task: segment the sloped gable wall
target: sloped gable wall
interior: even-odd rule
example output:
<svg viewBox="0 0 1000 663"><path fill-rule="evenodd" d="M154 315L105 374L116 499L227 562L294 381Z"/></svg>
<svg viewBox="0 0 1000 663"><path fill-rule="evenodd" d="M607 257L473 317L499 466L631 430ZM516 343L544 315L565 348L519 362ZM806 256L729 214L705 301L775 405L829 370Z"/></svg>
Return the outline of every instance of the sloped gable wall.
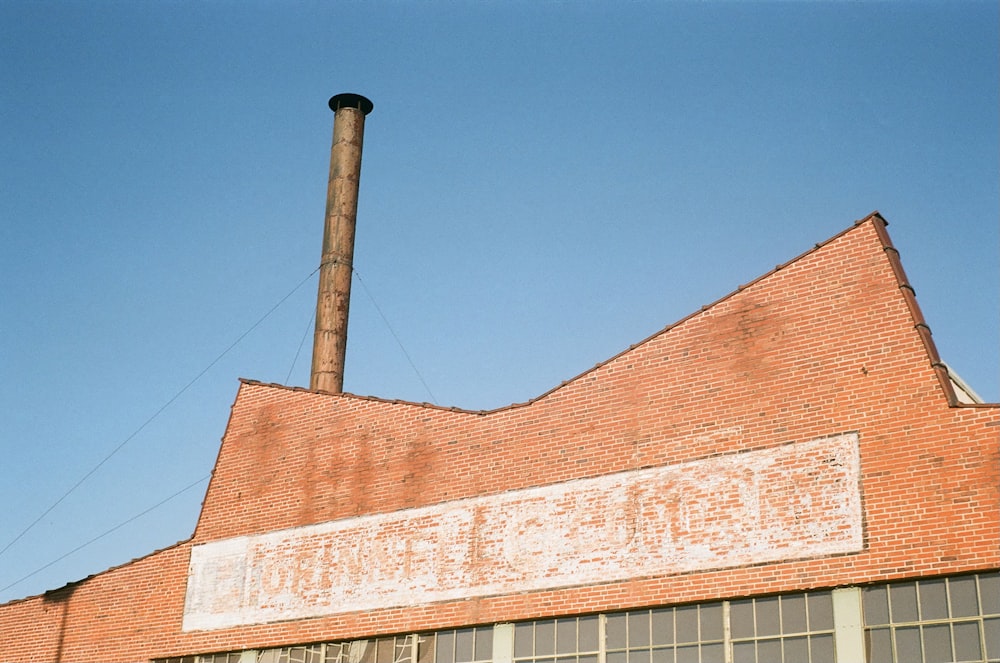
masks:
<svg viewBox="0 0 1000 663"><path fill-rule="evenodd" d="M195 535L190 543L83 583L69 600L73 637L64 639L65 660L116 660L257 647L784 591L1000 567L1000 511L996 408L950 408L886 250L876 215L790 263L528 404L487 412L469 412L244 382L240 388ZM416 566L435 556L413 552L428 541L443 541L468 520L484 548L453 557L476 579L519 560L539 533L595 531L600 542L586 559L614 566L614 542L634 544L656 510L674 524L687 517L680 560L691 560L701 531L708 565L638 566L626 573L538 583L506 584L453 594L417 593L368 605L331 602L327 591L353 581L316 575L315 560L347 560L327 554L350 540L385 543L382 557L354 560L355 567L400 561L399 580L413 584ZM144 633L148 650L112 638L95 643L96 617L75 617L77 608L136 602L145 590L121 591L142 574L170 579L157 604L159 621L142 612L115 633ZM777 532L824 499L857 505L821 544L839 540L838 547L798 547L761 532ZM29 614L44 614L41 598L0 607L0 642ZM254 566L244 551L258 542L279 542L275 559L306 560L302 565ZM710 520L677 499L672 511L662 486L679 486L715 511ZM533 503L518 512L525 540L511 548L504 536L510 505ZM729 522L744 549L708 532L709 522ZM239 588L254 580L273 593L250 606ZM718 482L716 476L764 477L761 481ZM541 538L535 553L553 554ZM571 504L567 510L545 511L554 504ZM393 541L409 541L410 548L391 548ZM767 474L768 461L782 471Z"/></svg>
<svg viewBox="0 0 1000 663"><path fill-rule="evenodd" d="M891 410L918 421L928 408L944 414L947 405L871 221L531 403L487 413L470 413L408 404L304 392L251 383L243 385L198 528L196 541L211 540L447 501L826 436L882 423Z"/></svg>

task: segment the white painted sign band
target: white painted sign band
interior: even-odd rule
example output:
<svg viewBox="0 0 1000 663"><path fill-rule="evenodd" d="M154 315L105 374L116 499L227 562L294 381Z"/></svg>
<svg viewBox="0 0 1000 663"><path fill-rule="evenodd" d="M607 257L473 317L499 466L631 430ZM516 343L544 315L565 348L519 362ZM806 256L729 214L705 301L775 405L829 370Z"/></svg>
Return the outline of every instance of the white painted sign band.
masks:
<svg viewBox="0 0 1000 663"><path fill-rule="evenodd" d="M863 549L858 435L847 434L768 449L717 457L404 510L207 543L192 547L183 625L184 631L209 629L570 586L852 552Z"/></svg>

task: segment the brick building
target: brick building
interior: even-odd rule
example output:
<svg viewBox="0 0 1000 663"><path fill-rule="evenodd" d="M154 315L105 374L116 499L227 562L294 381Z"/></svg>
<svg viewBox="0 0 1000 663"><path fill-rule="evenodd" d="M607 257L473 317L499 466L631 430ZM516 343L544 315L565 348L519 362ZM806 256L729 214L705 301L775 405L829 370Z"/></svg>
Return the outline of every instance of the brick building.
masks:
<svg viewBox="0 0 1000 663"><path fill-rule="evenodd" d="M813 249L536 399L491 411L470 411L244 381L239 388L196 530L189 540L56 590L0 606L0 661L296 661L350 663L588 663L900 661L1000 661L1000 406L980 403L941 363L882 219L876 212Z"/></svg>

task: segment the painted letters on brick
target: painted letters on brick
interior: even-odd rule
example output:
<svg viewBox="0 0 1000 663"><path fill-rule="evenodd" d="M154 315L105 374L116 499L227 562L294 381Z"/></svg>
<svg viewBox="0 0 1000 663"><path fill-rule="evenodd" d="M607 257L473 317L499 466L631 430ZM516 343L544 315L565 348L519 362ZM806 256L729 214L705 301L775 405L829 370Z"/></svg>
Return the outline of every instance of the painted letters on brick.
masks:
<svg viewBox="0 0 1000 663"><path fill-rule="evenodd" d="M847 434L785 446L579 480L383 514L360 517L204 544L192 548L183 629L201 630L603 582L852 552L862 549L859 454L857 434Z"/></svg>

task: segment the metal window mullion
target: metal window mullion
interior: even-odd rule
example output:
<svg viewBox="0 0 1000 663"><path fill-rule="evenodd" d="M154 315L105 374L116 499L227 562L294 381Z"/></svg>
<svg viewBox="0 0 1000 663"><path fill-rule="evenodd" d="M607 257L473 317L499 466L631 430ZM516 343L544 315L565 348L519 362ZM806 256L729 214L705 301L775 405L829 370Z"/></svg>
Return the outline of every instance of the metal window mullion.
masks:
<svg viewBox="0 0 1000 663"><path fill-rule="evenodd" d="M810 609L809 592L802 592L805 614L806 643L807 651L807 655L808 663L812 663L812 644L813 630L812 623L810 619ZM834 642L835 655L836 657L836 642Z"/></svg>
<svg viewBox="0 0 1000 663"><path fill-rule="evenodd" d="M779 595L777 597L778 620L779 624L777 641L778 641L781 662L785 663L784 654L784 648L783 646L785 630L783 622L782 605L783 597ZM808 597L805 598L805 603L808 604Z"/></svg>
<svg viewBox="0 0 1000 663"><path fill-rule="evenodd" d="M914 580L913 583L915 588L917 616L916 623L918 638L921 650L921 661L926 660L926 644L924 640L924 634L923 607L921 598L922 588L922 582ZM949 604L948 613L951 614L950 605L950 600L947 599L948 593L946 589L946 598Z"/></svg>
<svg viewBox="0 0 1000 663"><path fill-rule="evenodd" d="M724 659L725 663L732 663L733 659L732 642L730 622L730 601L727 600L722 602L723 622L723 645Z"/></svg>
<svg viewBox="0 0 1000 663"><path fill-rule="evenodd" d="M673 630L673 637L672 639L673 643L670 647L670 653L674 663L677 663L677 652L681 647L679 642L680 638L677 637L677 606L670 608L670 626Z"/></svg>
<svg viewBox="0 0 1000 663"><path fill-rule="evenodd" d="M606 663L607 658L606 655L607 650L606 643L606 613L602 613L598 615L598 663Z"/></svg>
<svg viewBox="0 0 1000 663"><path fill-rule="evenodd" d="M957 659L955 648L954 625L954 616L952 608L951 593L951 578L945 578L944 582L945 586L946 606L948 620L948 627L950 643L951 657L953 661ZM980 598L979 596L978 575L975 577L977 610L982 614L981 608L979 602ZM982 637L980 639L980 649L983 649L983 644ZM921 640L923 646L923 630L921 627ZM922 617L922 612L918 614Z"/></svg>
<svg viewBox="0 0 1000 663"><path fill-rule="evenodd" d="M704 639L702 635L702 628L701 618L702 604L697 605L695 610L696 628L696 643L699 663L702 658L702 650ZM676 660L676 652L675 654L675 662Z"/></svg>
<svg viewBox="0 0 1000 663"><path fill-rule="evenodd" d="M985 610L983 604L980 579L981 580L980 574L974 574L976 591L977 609L978 616L977 623L977 628L979 632L980 650L980 655L985 661L987 654L986 650L985 627L984 620ZM956 642L954 635L954 622L951 631L953 660L957 660L957 654L955 650ZM950 588L950 580L946 581L948 604L948 613L951 617Z"/></svg>
<svg viewBox="0 0 1000 663"><path fill-rule="evenodd" d="M983 595L981 585L981 574L975 574L976 583L977 605L978 616L977 623L979 632L980 646L980 654L984 660L987 658L987 647L985 627L985 620L986 612L983 600ZM949 615L951 614L950 601L950 581L949 584Z"/></svg>

